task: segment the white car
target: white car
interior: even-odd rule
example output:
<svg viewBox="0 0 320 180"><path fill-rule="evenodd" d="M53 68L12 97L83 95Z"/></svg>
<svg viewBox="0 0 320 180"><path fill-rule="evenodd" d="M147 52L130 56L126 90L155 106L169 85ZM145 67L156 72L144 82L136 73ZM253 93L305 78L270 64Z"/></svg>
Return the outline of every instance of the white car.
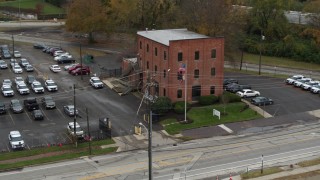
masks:
<svg viewBox="0 0 320 180"><path fill-rule="evenodd" d="M315 94L316 94L320 93L320 84L316 85L312 87L311 86L310 92L311 92Z"/></svg>
<svg viewBox="0 0 320 180"><path fill-rule="evenodd" d="M291 77L286 79L286 83L289 84L294 84L296 80L303 78L305 77L302 75L294 75Z"/></svg>
<svg viewBox="0 0 320 180"><path fill-rule="evenodd" d="M8 140L9 138L10 145L12 149L23 149L25 147L25 143L19 131L10 131L9 135L8 136Z"/></svg>
<svg viewBox="0 0 320 180"><path fill-rule="evenodd" d="M16 59L10 59L10 65L12 69L14 65L19 63L18 62Z"/></svg>
<svg viewBox="0 0 320 180"><path fill-rule="evenodd" d="M76 121L75 125L76 129L76 136L79 138L83 138L84 136L84 132L78 123ZM75 135L74 132L74 122L69 122L67 128L67 129L69 133L70 134L74 136Z"/></svg>
<svg viewBox="0 0 320 180"><path fill-rule="evenodd" d="M21 53L19 51L15 50L13 56L16 58L20 58L21 57Z"/></svg>
<svg viewBox="0 0 320 180"><path fill-rule="evenodd" d="M14 78L16 79L14 80L16 85L20 83L24 83L25 85L25 83L22 77L18 76Z"/></svg>
<svg viewBox="0 0 320 180"><path fill-rule="evenodd" d="M16 87L16 88L20 95L29 94L30 92L30 91L26 84L21 82L22 83L17 84Z"/></svg>
<svg viewBox="0 0 320 180"><path fill-rule="evenodd" d="M7 69L8 67L7 63L3 60L0 60L0 69Z"/></svg>
<svg viewBox="0 0 320 180"><path fill-rule="evenodd" d="M244 89L242 90L237 92L236 94L239 96L244 98L249 97L255 97L260 96L260 92L250 89Z"/></svg>
<svg viewBox="0 0 320 180"><path fill-rule="evenodd" d="M7 85L11 87L12 87L12 81L9 79L3 79L2 86L6 86Z"/></svg>
<svg viewBox="0 0 320 180"><path fill-rule="evenodd" d="M44 89L40 82L38 81L33 81L31 85L32 88L35 93L44 93Z"/></svg>
<svg viewBox="0 0 320 180"><path fill-rule="evenodd" d="M102 81L101 81L99 77L91 77L89 81L92 87L93 86L95 88L103 88L103 86L104 86Z"/></svg>
<svg viewBox="0 0 320 180"><path fill-rule="evenodd" d="M23 71L20 65L16 63L12 68L13 72L16 74L21 74Z"/></svg>
<svg viewBox="0 0 320 180"><path fill-rule="evenodd" d="M68 54L70 53L60 50L56 50L58 51L55 51L53 55L54 57L59 56L63 54Z"/></svg>
<svg viewBox="0 0 320 180"><path fill-rule="evenodd" d="M3 96L7 97L11 96L14 96L14 92L11 86L5 85L6 86L2 86L1 88Z"/></svg>
<svg viewBox="0 0 320 180"><path fill-rule="evenodd" d="M54 72L60 72L61 70L60 66L58 65L50 65L49 69Z"/></svg>
<svg viewBox="0 0 320 180"><path fill-rule="evenodd" d="M294 86L297 87L301 87L302 84L313 80L310 78L302 78L300 79L299 79L294 82Z"/></svg>
<svg viewBox="0 0 320 180"><path fill-rule="evenodd" d="M20 65L24 67L30 64L28 60L25 58L21 58L20 63Z"/></svg>
<svg viewBox="0 0 320 180"><path fill-rule="evenodd" d="M61 60L62 59L68 59L72 58L72 55L66 54L62 54L62 55L54 57L54 60L57 61Z"/></svg>
<svg viewBox="0 0 320 180"><path fill-rule="evenodd" d="M58 90L58 86L57 85L53 80L49 79L50 80L46 80L45 83L45 88L50 92L57 91Z"/></svg>
<svg viewBox="0 0 320 180"><path fill-rule="evenodd" d="M310 82L303 83L301 86L302 89L306 90L310 90L311 88L312 87L319 84L319 81L308 81Z"/></svg>

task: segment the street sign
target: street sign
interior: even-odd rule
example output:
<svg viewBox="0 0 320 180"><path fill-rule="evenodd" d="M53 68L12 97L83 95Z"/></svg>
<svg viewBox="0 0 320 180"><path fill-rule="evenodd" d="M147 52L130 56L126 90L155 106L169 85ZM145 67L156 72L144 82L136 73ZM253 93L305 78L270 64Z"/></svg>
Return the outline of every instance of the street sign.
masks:
<svg viewBox="0 0 320 180"><path fill-rule="evenodd" d="M220 111L219 111L215 109L213 109L213 116L218 116L218 117L220 121Z"/></svg>

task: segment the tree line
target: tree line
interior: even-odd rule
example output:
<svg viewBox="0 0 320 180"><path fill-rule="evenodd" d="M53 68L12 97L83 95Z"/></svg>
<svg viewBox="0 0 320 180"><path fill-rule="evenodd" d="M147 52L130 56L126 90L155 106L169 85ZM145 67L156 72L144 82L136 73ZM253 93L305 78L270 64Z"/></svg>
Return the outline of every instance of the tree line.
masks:
<svg viewBox="0 0 320 180"><path fill-rule="evenodd" d="M221 36L225 37L225 60L235 61L239 59L239 52L261 53L265 55L293 58L297 60L316 63L320 63L320 0L209 0L77 0L71 2L67 9L67 14L66 29L72 32L89 33L89 41L94 42L94 34L98 32L121 32L134 33L138 30L153 29L188 28L188 30L213 37ZM312 23L307 25L289 24L283 13L288 10L298 10L315 13L311 15ZM263 41L261 37L266 37Z"/></svg>

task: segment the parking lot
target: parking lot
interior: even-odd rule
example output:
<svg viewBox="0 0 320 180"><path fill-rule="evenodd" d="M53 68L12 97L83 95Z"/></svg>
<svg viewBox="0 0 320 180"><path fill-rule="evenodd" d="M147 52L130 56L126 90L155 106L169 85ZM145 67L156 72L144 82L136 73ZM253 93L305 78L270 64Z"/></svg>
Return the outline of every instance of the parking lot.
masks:
<svg viewBox="0 0 320 180"><path fill-rule="evenodd" d="M308 111L319 109L320 105L320 99L319 94L313 94L309 91L303 90L301 88L297 88L292 85L286 85L285 79L262 76L228 72L225 76L231 78L238 79L240 84L246 84L251 86L253 90L256 90L260 92L261 96L272 98L274 101L274 105L261 106L261 108L273 116L278 116L291 114Z"/></svg>
<svg viewBox="0 0 320 180"><path fill-rule="evenodd" d="M53 57L48 54L44 53L40 50L35 49L31 45L16 45L15 49L19 50L24 58L27 58L30 63L34 66L35 72L24 72L21 74L14 74L9 66L10 59L5 60L8 64L8 69L0 70L0 81L9 78L12 82L16 76L21 76L25 79L28 74L32 74L43 84L45 79L49 78L54 80L57 84L59 89L57 92L48 92L47 90L42 94L34 94L29 85L30 94L26 95L20 95L16 90L15 85L12 86L15 93L14 97L8 97L0 96L0 101L4 102L7 109L7 113L0 116L0 136L2 137L0 141L0 150L5 151L10 150L8 140L8 133L13 130L19 130L24 138L27 148L63 143L69 143L71 140L67 132L67 122L73 122L74 118L66 115L63 111L63 105L73 105L75 94L76 106L79 111L79 116L76 117L76 120L87 133L87 120L86 107L88 110L88 119L90 126L90 131L92 135L97 137L103 134L99 129L97 120L101 117L107 117L111 120L112 126L112 135L115 136L132 133L133 129L134 121L137 120L135 116L140 100L132 95L124 96L120 96L112 90L106 87L99 89L95 89L89 85L89 76L84 75L82 81L80 76L71 76L68 72L63 70L63 65L61 65L62 71L55 74L49 70L49 65L54 64ZM25 98L30 97L36 97L39 103L40 98L47 95L53 96L57 109L47 110L40 104L40 109L44 116L44 120L40 121L36 121L31 117L31 113L24 109L24 112L20 114L15 114L9 109L10 99L19 99L22 105ZM73 85L76 87L74 92Z"/></svg>

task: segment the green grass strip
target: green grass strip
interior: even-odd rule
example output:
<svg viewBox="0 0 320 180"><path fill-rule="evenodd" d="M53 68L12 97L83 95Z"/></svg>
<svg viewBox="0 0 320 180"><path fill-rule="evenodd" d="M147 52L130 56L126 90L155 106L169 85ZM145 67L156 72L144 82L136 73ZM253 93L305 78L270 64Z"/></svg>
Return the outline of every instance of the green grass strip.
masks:
<svg viewBox="0 0 320 180"><path fill-rule="evenodd" d="M249 171L251 172L241 174L241 178L243 179L247 179L259 177L272 174L281 172L284 171L280 168L278 167L270 167L272 168L267 168L263 169L263 173L262 174L260 168L259 170Z"/></svg>

